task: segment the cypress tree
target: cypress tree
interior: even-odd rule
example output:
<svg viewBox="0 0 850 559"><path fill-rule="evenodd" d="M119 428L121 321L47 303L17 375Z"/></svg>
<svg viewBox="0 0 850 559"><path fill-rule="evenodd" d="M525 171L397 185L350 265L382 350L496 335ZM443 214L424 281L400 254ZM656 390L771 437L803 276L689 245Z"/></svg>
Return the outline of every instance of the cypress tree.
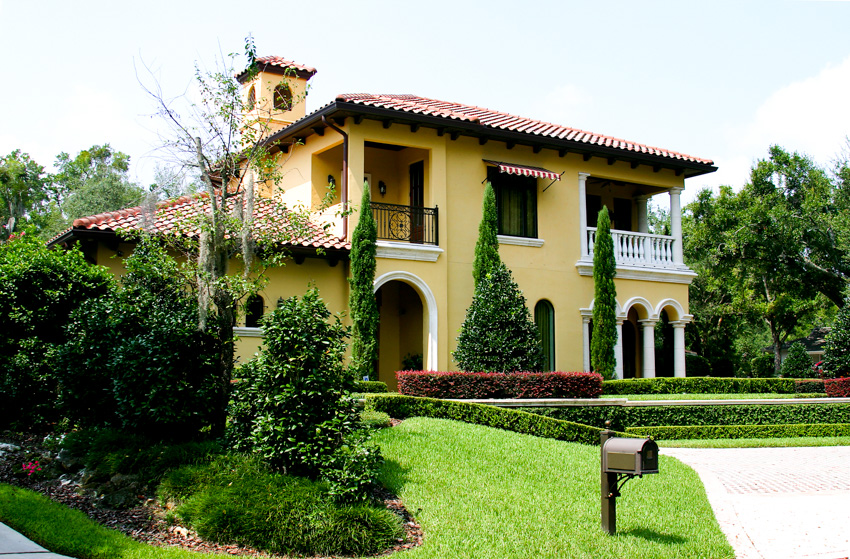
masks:
<svg viewBox="0 0 850 559"><path fill-rule="evenodd" d="M357 379L373 375L375 363L378 356L377 336L379 316L373 288L376 265L376 249L377 227L370 206L371 201L368 183L364 187L359 220L353 234L350 256L352 273L349 279L350 288L349 304L353 325L351 349L352 359L352 371Z"/></svg>
<svg viewBox="0 0 850 559"><path fill-rule="evenodd" d="M453 355L461 370L475 372L523 372L540 371L544 362L539 332L532 320L523 295L514 281L510 271L502 262L498 262L493 269L486 274L479 284L460 331L457 348Z"/></svg>
<svg viewBox="0 0 850 559"><path fill-rule="evenodd" d="M475 255L473 265L473 272L474 284L476 289L487 273L500 263L498 236L498 223L495 196L491 183L488 181L485 186L481 221L479 227L479 234L475 249Z"/></svg>
<svg viewBox="0 0 850 559"><path fill-rule="evenodd" d="M606 380L614 377L616 363L615 346L617 339L616 316L616 291L614 280L616 273L616 263L612 238L610 230L610 221L607 208L603 207L599 212L594 250L593 271L595 290L593 313L593 328L591 348L591 366L594 371L601 374Z"/></svg>
<svg viewBox="0 0 850 559"><path fill-rule="evenodd" d="M822 366L824 378L840 378L850 376L850 297L848 297L836 317L830 332L825 338L825 351Z"/></svg>

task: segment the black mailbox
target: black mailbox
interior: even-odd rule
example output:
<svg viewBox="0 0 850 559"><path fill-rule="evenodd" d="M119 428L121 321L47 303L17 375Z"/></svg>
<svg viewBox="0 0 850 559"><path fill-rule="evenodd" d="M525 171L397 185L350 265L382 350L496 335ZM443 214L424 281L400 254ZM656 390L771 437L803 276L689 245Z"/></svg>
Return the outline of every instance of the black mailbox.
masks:
<svg viewBox="0 0 850 559"><path fill-rule="evenodd" d="M605 441L602 448L602 473L617 473L638 475L658 473L658 446L652 439L620 438L614 437Z"/></svg>

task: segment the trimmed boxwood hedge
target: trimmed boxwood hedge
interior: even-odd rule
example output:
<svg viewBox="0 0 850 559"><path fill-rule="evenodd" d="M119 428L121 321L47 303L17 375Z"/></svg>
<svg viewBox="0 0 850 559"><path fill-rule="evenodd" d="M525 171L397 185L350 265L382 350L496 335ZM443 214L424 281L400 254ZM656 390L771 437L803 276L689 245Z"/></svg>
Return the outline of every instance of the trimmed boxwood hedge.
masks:
<svg viewBox="0 0 850 559"><path fill-rule="evenodd" d="M612 429L623 431L631 427L698 425L761 425L786 424L850 423L850 403L806 403L802 404L783 404L769 405L747 404L694 406L576 406L552 408L520 408L526 412L602 428L610 420Z"/></svg>
<svg viewBox="0 0 850 559"><path fill-rule="evenodd" d="M603 395L671 394L722 394L755 393L792 394L801 393L824 393L823 381L818 380L775 378L735 378L701 377L677 378L661 377L663 378L615 380L603 382Z"/></svg>
<svg viewBox="0 0 850 559"><path fill-rule="evenodd" d="M632 427L626 429L626 433L662 440L689 439L719 439L770 438L813 437L827 437L850 436L850 424L846 423L832 424L815 424L748 425L719 425Z"/></svg>
<svg viewBox="0 0 850 559"><path fill-rule="evenodd" d="M358 393L388 393L388 388L385 382L378 381L355 381L354 384L353 392Z"/></svg>
<svg viewBox="0 0 850 559"><path fill-rule="evenodd" d="M365 397L366 409L384 412L397 419L402 419L415 416L450 419L546 438L596 445L600 442L600 429L590 426L513 409L507 409L486 405L393 394L386 395L369 395ZM624 433L617 433L618 436L629 436Z"/></svg>
<svg viewBox="0 0 850 559"><path fill-rule="evenodd" d="M823 381L827 394L831 397L850 397L850 378L838 378L836 379L827 379Z"/></svg>
<svg viewBox="0 0 850 559"><path fill-rule="evenodd" d="M473 399L496 398L596 398L602 393L602 376L596 373L582 372L526 372L504 373L467 372L405 371L396 372L399 393L412 396L439 398Z"/></svg>

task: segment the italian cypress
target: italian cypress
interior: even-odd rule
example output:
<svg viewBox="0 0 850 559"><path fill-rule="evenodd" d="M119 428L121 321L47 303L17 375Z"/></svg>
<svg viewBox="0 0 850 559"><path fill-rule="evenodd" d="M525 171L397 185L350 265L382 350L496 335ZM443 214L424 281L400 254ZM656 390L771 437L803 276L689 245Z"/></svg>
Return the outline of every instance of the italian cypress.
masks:
<svg viewBox="0 0 850 559"><path fill-rule="evenodd" d="M475 249L473 269L474 284L476 288L487 274L500 263L498 236L498 223L495 196L491 183L488 181L485 186L482 214L482 218L479 227L479 234Z"/></svg>
<svg viewBox="0 0 850 559"><path fill-rule="evenodd" d="M350 288L349 304L353 325L351 349L353 374L358 378L372 377L378 354L377 336L379 317L373 286L376 267L376 250L377 228L371 209L369 186L365 184L358 223L353 233L350 256L352 273L349 279Z"/></svg>
<svg viewBox="0 0 850 559"><path fill-rule="evenodd" d="M850 376L850 297L848 297L836 317L830 331L825 338L825 350L822 365L824 378L838 378Z"/></svg>
<svg viewBox="0 0 850 559"><path fill-rule="evenodd" d="M610 230L610 221L607 208L603 207L599 212L594 250L593 269L595 292L592 318L593 326L591 349L591 365L593 370L607 379L614 378L616 362L615 347L617 340L616 315L616 291L614 280L616 269L613 241Z"/></svg>

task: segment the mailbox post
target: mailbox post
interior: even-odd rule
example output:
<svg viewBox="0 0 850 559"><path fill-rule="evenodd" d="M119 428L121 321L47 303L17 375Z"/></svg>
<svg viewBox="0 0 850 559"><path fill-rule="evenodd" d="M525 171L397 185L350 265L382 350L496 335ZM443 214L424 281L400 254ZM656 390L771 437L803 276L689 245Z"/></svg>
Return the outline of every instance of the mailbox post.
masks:
<svg viewBox="0 0 850 559"><path fill-rule="evenodd" d="M641 477L645 474L651 474L658 473L658 445L650 439L624 438L613 437L613 432L607 429L600 432L601 452L601 528L612 535L616 532L616 499L620 494L619 490L625 482L634 477ZM621 478L623 475L623 484L619 483Z"/></svg>

